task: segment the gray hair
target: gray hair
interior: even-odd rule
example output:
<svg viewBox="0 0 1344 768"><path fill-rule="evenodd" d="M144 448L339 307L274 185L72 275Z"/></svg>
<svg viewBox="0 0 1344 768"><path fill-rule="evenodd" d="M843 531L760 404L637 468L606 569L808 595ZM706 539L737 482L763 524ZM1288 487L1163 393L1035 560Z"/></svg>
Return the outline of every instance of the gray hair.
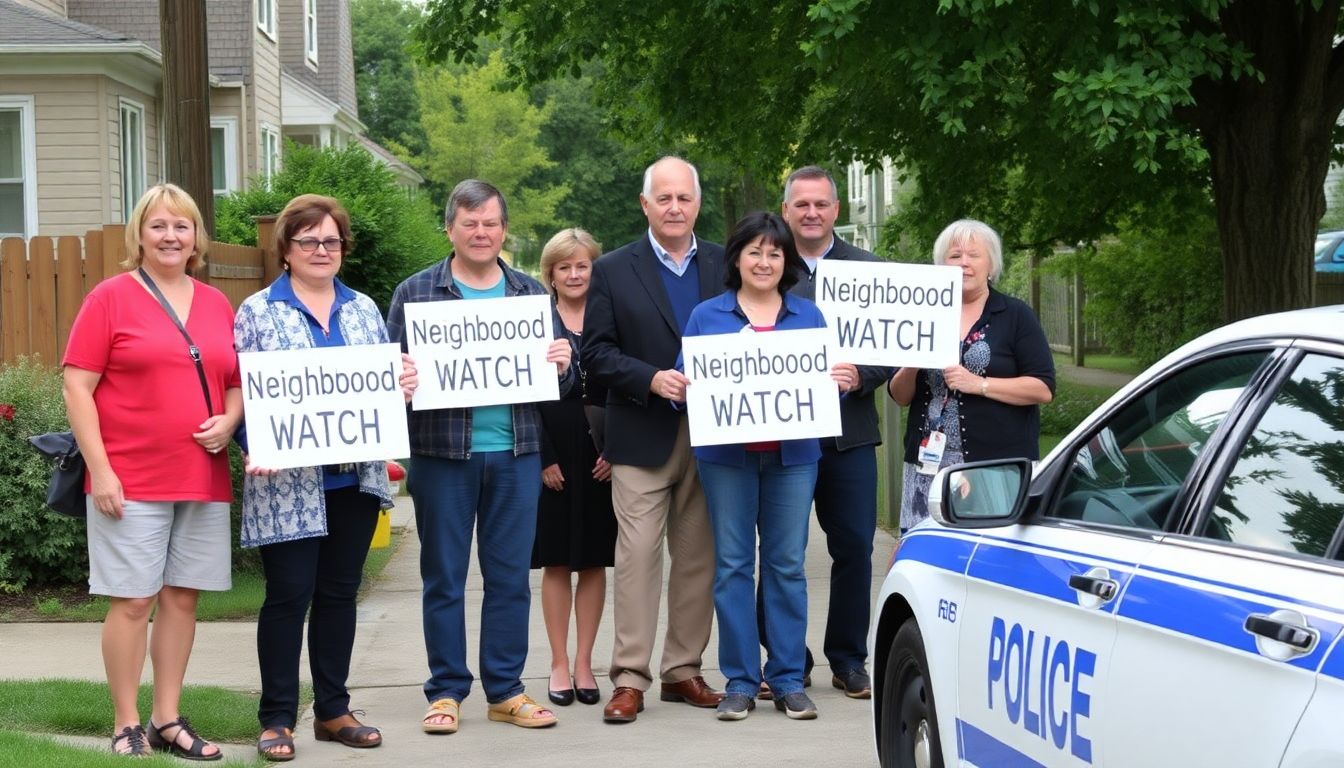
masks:
<svg viewBox="0 0 1344 768"><path fill-rule="evenodd" d="M991 263L990 280L997 280L1003 270L1002 246L1000 238L996 231L983 222L972 219L961 219L947 226L936 239L933 251L933 263L939 265L945 264L947 255L952 246L973 240L985 245Z"/></svg>
<svg viewBox="0 0 1344 768"><path fill-rule="evenodd" d="M677 161L685 164L691 170L696 200L701 199L701 188L697 169L694 165L675 155L665 155L649 165L644 172L642 193L645 198L651 197L652 191L652 175L655 167L667 161Z"/></svg>
<svg viewBox="0 0 1344 768"><path fill-rule="evenodd" d="M784 187L784 200L786 204L790 198L792 184L797 180L817 180L824 179L829 182L833 200L838 201L838 188L832 174L824 168L816 165L807 165L794 171L787 177Z"/></svg>
<svg viewBox="0 0 1344 768"><path fill-rule="evenodd" d="M486 182L474 179L460 181L453 189L445 207L444 219L445 227L451 227L454 222L456 213L460 209L474 211L486 204L491 198L498 199L501 212L501 222L506 228L508 223L508 214L506 202L501 192L494 186Z"/></svg>

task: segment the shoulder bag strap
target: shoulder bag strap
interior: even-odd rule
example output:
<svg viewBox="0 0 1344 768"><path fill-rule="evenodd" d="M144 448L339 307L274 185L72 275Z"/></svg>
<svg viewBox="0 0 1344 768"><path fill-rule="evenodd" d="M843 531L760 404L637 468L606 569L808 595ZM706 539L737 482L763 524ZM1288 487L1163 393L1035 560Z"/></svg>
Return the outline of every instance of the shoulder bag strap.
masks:
<svg viewBox="0 0 1344 768"><path fill-rule="evenodd" d="M189 354L196 368L205 400L207 411L210 416L214 415L206 376L203 369L200 350L194 343L175 311L157 286L141 266L138 270L139 275L171 319L187 343Z"/></svg>

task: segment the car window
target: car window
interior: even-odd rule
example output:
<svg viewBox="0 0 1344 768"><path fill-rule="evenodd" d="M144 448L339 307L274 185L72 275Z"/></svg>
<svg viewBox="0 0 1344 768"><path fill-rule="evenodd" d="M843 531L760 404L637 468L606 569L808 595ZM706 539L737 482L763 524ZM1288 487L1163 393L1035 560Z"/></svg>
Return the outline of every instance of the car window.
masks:
<svg viewBox="0 0 1344 768"><path fill-rule="evenodd" d="M1258 351L1205 360L1171 375L1126 404L1097 428L1088 442L1075 453L1055 507L1045 513L1050 517L1156 530L1163 530L1178 492L1214 431L1218 428L1268 353Z"/></svg>
<svg viewBox="0 0 1344 768"><path fill-rule="evenodd" d="M1263 548L1325 557L1344 515L1344 360L1314 353L1303 358L1246 441L1214 507L1200 531L1203 536Z"/></svg>

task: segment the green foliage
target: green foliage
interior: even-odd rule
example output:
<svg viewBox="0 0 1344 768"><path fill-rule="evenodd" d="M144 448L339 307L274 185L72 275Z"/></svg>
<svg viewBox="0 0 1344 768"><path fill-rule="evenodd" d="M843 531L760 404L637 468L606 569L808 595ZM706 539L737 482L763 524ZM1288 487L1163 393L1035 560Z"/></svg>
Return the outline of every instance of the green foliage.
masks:
<svg viewBox="0 0 1344 768"><path fill-rule="evenodd" d="M785 167L822 158L893 159L925 180L913 202L920 237L951 220L971 215L999 228L1010 251L1093 243L1113 234L1133 209L1161 191L1196 183L1230 202L1221 208L1228 247L1228 306L1235 313L1248 308L1257 276L1281 273L1286 289L1266 301L1299 294L1308 276L1302 269L1277 268L1299 259L1306 236L1303 217L1282 213L1284 198L1308 201L1329 158L1329 132L1339 114L1344 76L1329 64L1340 51L1340 0L1100 0L1027 3L1022 0L812 0L804 2L689 0L679 3L628 4L591 0L431 0L416 35L429 61L471 58L489 36L501 42L510 76L535 84L598 60L603 66L593 90L618 133L659 147L694 141L697 158L730 159L755 178L770 179ZM1291 157L1293 162L1256 164L1242 157ZM1275 130L1264 130L1263 114L1281 115ZM1272 232L1273 238L1240 238L1248 231Z"/></svg>
<svg viewBox="0 0 1344 768"><path fill-rule="evenodd" d="M1113 389L1074 383L1063 377L1058 377L1055 395L1051 402L1041 406L1041 435L1063 436L1072 430L1114 393Z"/></svg>
<svg viewBox="0 0 1344 768"><path fill-rule="evenodd" d="M1139 209L1134 217L1125 220L1117 237L1102 242L1093 253L1078 257L1086 288L1087 302L1083 311L1088 319L1097 322L1105 346L1114 352L1131 354L1146 366L1181 344L1220 324L1222 288L1217 229L1209 202L1188 201L1177 204L1159 203Z"/></svg>
<svg viewBox="0 0 1344 768"><path fill-rule="evenodd" d="M516 238L544 240L555 225L556 207L570 191L564 183L531 186L537 174L555 166L539 141L542 126L550 116L550 107L531 105L527 92L507 82L503 61L496 52L482 66L420 69L415 80L421 103L421 121L428 140L428 151L415 159L426 177L449 189L462 180L473 178L488 181L501 191L509 207L509 233Z"/></svg>
<svg viewBox="0 0 1344 768"><path fill-rule="evenodd" d="M427 143L421 122L419 97L415 87L415 68L409 48L410 30L421 17L420 6L403 0L353 0L350 6L357 99L360 118L368 127L368 137L385 147L406 149L403 160L426 151Z"/></svg>
<svg viewBox="0 0 1344 768"><path fill-rule="evenodd" d="M0 591L13 592L32 586L77 582L87 575L87 552L84 520L65 517L45 508L45 494L53 466L27 443L27 436L68 429L61 389L62 379L59 371L45 366L35 358L20 358L15 364L0 366L0 497L4 502L0 507Z"/></svg>
<svg viewBox="0 0 1344 768"><path fill-rule="evenodd" d="M221 242L256 245L256 229L253 216L278 214L292 197L311 192L338 198L350 215L355 247L344 254L340 278L353 289L365 293L385 309L397 284L406 276L446 256L450 245L438 226L439 217L427 199L418 195L410 195L398 185L391 172L362 147L318 149L287 143L282 170L272 178L269 189L262 184L219 200L216 210L216 238Z"/></svg>
<svg viewBox="0 0 1344 768"><path fill-rule="evenodd" d="M558 203L555 210L555 229L576 226L588 230L607 251L633 240L644 232L648 225L638 203L644 165L634 150L610 136L601 110L594 102L591 77L559 78L533 89L532 102L551 104L548 116L540 129L538 141L554 164L534 173L536 186L567 186L573 191Z"/></svg>

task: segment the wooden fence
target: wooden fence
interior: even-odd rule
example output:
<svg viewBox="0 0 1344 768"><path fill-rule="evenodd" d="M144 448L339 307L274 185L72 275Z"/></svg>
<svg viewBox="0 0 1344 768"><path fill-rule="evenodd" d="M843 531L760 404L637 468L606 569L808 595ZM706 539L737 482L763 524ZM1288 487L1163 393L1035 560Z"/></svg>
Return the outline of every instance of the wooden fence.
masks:
<svg viewBox="0 0 1344 768"><path fill-rule="evenodd" d="M109 225L86 232L85 236L35 237L26 242L19 238L0 239L0 362L9 363L21 356L33 356L50 365L59 365L75 317L86 294L101 280L124 271L120 264L124 258L124 225ZM215 243L208 248L206 265L195 277L223 291L235 308L248 296L270 283L278 274L278 265L259 248ZM259 242L267 243L270 235L273 217L258 220Z"/></svg>

